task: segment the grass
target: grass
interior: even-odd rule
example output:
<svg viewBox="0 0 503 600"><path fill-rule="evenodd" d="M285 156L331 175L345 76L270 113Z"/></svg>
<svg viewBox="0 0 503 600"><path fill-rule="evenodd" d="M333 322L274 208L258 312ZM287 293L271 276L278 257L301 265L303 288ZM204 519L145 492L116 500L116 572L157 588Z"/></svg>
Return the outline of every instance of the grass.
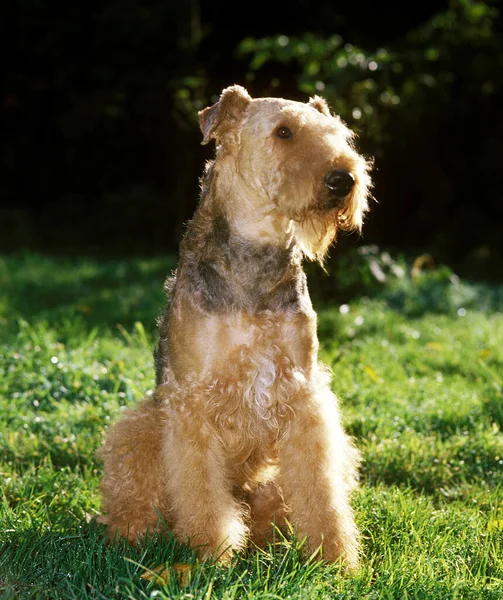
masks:
<svg viewBox="0 0 503 600"><path fill-rule="evenodd" d="M503 288L460 282L445 269L421 274L415 279L401 273L382 284L368 283L365 262L352 265L352 280L332 304L319 305L322 359L334 369L334 387L343 402L346 425L364 456L360 487L355 497L357 519L364 536L364 559L361 571L352 576L343 575L338 567L300 560L302 542L286 541L268 552L241 555L229 569L197 563L185 587L175 575L164 587L139 579L140 573L161 563L196 562L188 548L172 541L149 540L140 548L105 544L98 524L100 465L95 453L110 422L153 387L152 347L155 339L155 319L163 303L162 284L165 274L174 267L174 259L120 262L68 261L30 255L0 259L0 598L164 598L239 599L243 598L496 599L503 599ZM360 295L349 300L343 293L361 283Z"/></svg>

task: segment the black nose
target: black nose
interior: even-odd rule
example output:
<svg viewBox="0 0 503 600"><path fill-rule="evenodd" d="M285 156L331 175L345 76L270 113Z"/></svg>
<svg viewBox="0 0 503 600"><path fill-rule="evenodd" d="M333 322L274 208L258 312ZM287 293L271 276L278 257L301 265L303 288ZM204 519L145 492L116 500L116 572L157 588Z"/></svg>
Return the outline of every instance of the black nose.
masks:
<svg viewBox="0 0 503 600"><path fill-rule="evenodd" d="M340 169L334 169L327 174L324 179L325 186L331 190L332 194L338 198L344 198L349 194L354 186L355 182L354 176L347 171Z"/></svg>

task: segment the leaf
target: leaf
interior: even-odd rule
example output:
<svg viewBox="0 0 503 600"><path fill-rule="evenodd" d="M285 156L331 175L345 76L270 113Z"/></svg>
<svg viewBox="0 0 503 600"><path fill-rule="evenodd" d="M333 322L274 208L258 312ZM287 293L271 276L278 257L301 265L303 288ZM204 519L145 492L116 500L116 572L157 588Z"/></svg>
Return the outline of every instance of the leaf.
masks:
<svg viewBox="0 0 503 600"><path fill-rule="evenodd" d="M488 531L503 531L503 519L495 519L488 522L487 527Z"/></svg>
<svg viewBox="0 0 503 600"><path fill-rule="evenodd" d="M443 347L442 344L441 344L437 342L429 342L425 344L425 348L431 350L442 350Z"/></svg>
<svg viewBox="0 0 503 600"><path fill-rule="evenodd" d="M153 569L146 569L140 578L148 581L152 581L156 584L168 584L171 580L173 573L179 580L182 587L185 587L189 581L195 566L194 564L178 563L168 566L164 564L159 565Z"/></svg>
<svg viewBox="0 0 503 600"><path fill-rule="evenodd" d="M370 367L364 365L363 368L364 371L374 382L379 383L381 380L375 371Z"/></svg>
<svg viewBox="0 0 503 600"><path fill-rule="evenodd" d="M414 261L413 266L411 271L411 275L413 279L417 279L421 274L425 265L431 271L434 267L434 261L432 257L428 254L424 254L417 257Z"/></svg>
<svg viewBox="0 0 503 600"><path fill-rule="evenodd" d="M169 575L164 563L152 569L148 569L143 572L140 576L140 578L148 581L152 581L155 579L160 578L167 582L169 581Z"/></svg>

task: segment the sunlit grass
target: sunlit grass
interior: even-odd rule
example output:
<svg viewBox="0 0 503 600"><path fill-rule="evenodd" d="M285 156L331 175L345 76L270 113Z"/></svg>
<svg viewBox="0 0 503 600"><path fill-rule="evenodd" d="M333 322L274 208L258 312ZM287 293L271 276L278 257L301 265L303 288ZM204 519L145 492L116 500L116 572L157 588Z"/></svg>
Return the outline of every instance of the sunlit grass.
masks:
<svg viewBox="0 0 503 600"><path fill-rule="evenodd" d="M364 536L364 559L360 573L345 576L338 567L300 560L299 543L286 541L266 552L244 554L227 569L207 564L196 565L185 586L175 575L164 587L139 579L140 573L161 563L195 562L190 549L172 541L150 540L140 549L104 544L101 527L92 520L99 512L100 464L95 454L108 424L119 418L122 407L138 401L154 384L151 350L155 339L155 320L164 302L162 284L175 259L107 263L63 261L31 255L0 260L0 594L2 598L320 598L474 598L503 598L503 325L501 288L472 285L430 273L417 280L401 279L352 299L319 305L322 359L331 366L347 427L363 454L361 485L355 496L357 519Z"/></svg>

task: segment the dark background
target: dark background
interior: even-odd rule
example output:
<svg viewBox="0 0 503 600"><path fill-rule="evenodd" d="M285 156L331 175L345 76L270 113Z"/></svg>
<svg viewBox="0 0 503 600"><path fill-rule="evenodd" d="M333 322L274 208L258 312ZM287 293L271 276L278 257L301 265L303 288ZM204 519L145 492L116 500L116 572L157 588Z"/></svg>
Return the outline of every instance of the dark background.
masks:
<svg viewBox="0 0 503 600"><path fill-rule="evenodd" d="M373 244L412 256L426 252L467 276L500 279L503 254L503 78L503 35L497 3L460 0L450 3L428 1L402 4L373 2L235 2L111 0L61 3L36 0L5 1L0 8L0 33L2 57L0 187L0 252L35 251L66 255L122 256L162 254L176 251L183 225L195 209L199 176L214 148L201 147L195 114L216 99L222 88L235 82L246 86L253 96L276 95L305 101L311 93L320 93L359 135L359 149L375 158L373 206L361 239L351 236L338 245Z"/></svg>

